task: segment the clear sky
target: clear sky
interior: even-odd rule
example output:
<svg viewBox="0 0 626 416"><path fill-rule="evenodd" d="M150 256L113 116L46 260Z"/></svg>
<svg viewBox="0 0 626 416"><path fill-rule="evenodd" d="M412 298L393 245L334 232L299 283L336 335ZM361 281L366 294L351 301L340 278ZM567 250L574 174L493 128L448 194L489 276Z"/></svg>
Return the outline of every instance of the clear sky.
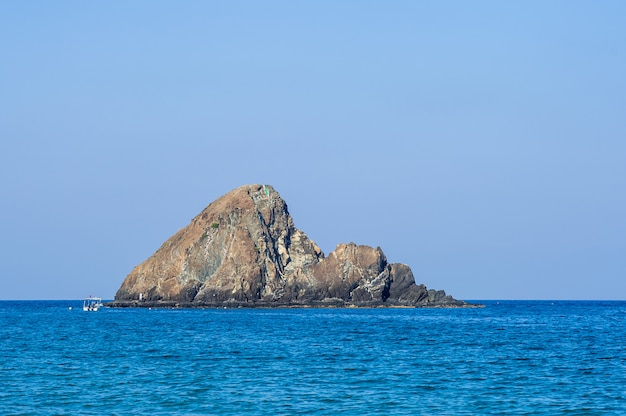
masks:
<svg viewBox="0 0 626 416"><path fill-rule="evenodd" d="M6 1L0 4L0 299L77 299L91 294L111 299L127 274L214 199L243 184L271 183L288 203L296 224L328 254L341 241L382 247L390 262L408 263L419 282L462 299L626 299L626 1L620 1L197 1Z"/></svg>

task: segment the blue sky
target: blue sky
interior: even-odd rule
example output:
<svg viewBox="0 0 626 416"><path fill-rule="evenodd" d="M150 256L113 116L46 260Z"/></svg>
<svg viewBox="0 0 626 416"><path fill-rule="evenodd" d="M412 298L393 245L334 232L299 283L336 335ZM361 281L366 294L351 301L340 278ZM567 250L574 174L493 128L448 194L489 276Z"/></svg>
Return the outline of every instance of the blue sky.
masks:
<svg viewBox="0 0 626 416"><path fill-rule="evenodd" d="M116 1L98 2L58 1L50 2L5 2L0 5L0 183L2 191L0 218L0 299L78 299L91 294L111 298L127 274L214 199L243 184L272 184L286 200L295 223L328 254L341 241L382 247L390 262L408 263L419 282L462 299L626 299L626 3L622 1L339 1Z"/></svg>

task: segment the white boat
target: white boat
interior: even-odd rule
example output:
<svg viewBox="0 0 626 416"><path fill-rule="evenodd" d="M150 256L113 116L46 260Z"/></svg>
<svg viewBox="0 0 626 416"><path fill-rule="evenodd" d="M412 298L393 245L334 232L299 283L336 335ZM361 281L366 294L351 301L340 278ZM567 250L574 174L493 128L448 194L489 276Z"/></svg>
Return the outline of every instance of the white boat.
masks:
<svg viewBox="0 0 626 416"><path fill-rule="evenodd" d="M86 311L98 311L99 308L103 306L102 301L102 299L97 297L92 297L90 296L89 298L85 298L83 304L83 310Z"/></svg>

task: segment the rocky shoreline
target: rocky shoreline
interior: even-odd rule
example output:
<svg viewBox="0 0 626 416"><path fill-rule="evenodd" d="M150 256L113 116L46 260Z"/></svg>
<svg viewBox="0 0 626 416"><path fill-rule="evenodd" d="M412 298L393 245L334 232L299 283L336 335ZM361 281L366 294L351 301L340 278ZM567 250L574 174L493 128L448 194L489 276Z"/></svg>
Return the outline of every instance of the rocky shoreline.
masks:
<svg viewBox="0 0 626 416"><path fill-rule="evenodd" d="M205 309L218 309L222 308L235 309L240 309L245 308L249 309L302 308L413 308L481 308L485 306L481 304L473 304L462 301L458 301L449 303L436 303L422 306L418 305L403 305L387 304L383 302L364 302L360 303L348 302L341 299L325 299L325 300L303 303L287 303L265 302L261 301L252 303L235 301L215 303L195 302L155 301L141 301L137 300L129 301L114 301L103 304L105 307L114 308L153 308L176 309L192 309L196 308Z"/></svg>

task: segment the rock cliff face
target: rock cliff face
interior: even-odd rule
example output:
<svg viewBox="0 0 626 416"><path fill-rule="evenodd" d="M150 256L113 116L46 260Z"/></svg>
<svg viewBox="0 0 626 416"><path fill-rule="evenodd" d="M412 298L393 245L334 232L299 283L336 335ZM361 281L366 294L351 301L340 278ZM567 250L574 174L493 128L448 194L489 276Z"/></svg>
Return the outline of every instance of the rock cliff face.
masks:
<svg viewBox="0 0 626 416"><path fill-rule="evenodd" d="M407 265L395 263L389 264L381 249L351 244L340 244L327 258L315 243L295 227L285 202L270 185L248 185L236 189L221 197L209 205L184 228L171 237L149 258L132 270L117 292L111 306L371 306L463 307L470 305L446 295L443 291L427 290L424 285L416 285L412 272Z"/></svg>

